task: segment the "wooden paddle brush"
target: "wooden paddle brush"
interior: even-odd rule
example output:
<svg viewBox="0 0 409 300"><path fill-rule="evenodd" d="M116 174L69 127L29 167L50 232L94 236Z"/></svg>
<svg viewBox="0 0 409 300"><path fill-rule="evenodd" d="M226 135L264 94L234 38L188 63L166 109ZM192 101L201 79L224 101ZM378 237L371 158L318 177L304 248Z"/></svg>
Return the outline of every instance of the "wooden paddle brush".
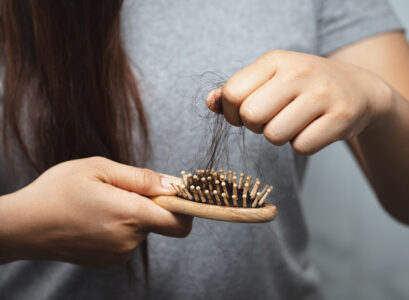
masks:
<svg viewBox="0 0 409 300"><path fill-rule="evenodd" d="M233 222L255 223L260 222L268 222L274 219L276 215L276 206L266 202L267 197L273 189L273 186L267 185L261 190L261 183L259 179L252 183L252 175L245 178L244 173L241 173L238 179L236 172L219 170L218 172L212 169L210 170L197 170L194 175L188 174L184 171L181 172L183 185L172 184L178 196L158 196L151 199L160 206L172 212L210 219Z"/></svg>

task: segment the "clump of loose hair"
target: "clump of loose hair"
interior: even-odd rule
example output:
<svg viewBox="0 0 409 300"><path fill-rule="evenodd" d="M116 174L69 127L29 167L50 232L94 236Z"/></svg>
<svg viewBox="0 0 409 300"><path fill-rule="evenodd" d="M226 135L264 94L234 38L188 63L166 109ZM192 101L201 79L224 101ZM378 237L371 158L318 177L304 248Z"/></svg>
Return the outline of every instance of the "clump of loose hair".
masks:
<svg viewBox="0 0 409 300"><path fill-rule="evenodd" d="M205 145L198 150L197 156L191 169L207 169L218 168L224 164L229 165L229 148L233 141L236 143L240 151L243 162L243 168L246 168L246 159L247 155L245 145L245 128L242 127L235 131L232 130L233 128L226 120L223 114L223 109L221 105L217 114L207 109L205 102L207 93L213 89L218 88L223 86L225 81L226 76L213 72L206 72L200 76L202 85L193 99L192 110L197 117L198 125L194 126L204 129L204 135L203 140Z"/></svg>

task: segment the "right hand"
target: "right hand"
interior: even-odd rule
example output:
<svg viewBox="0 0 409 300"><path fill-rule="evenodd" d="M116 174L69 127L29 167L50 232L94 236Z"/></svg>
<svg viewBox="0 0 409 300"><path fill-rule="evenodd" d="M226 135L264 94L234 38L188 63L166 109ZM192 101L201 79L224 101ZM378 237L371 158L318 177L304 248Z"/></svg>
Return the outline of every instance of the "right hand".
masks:
<svg viewBox="0 0 409 300"><path fill-rule="evenodd" d="M124 165L99 157L64 162L49 169L30 185L14 193L0 198L0 258L0 262L19 259L40 260L57 260L98 267L109 267L126 263L131 258L131 253L146 237L149 232L175 237L184 237L189 234L192 224L192 217L172 213L156 205L147 196L168 195L176 194L168 182L179 183L180 179L157 173L147 169L142 169Z"/></svg>

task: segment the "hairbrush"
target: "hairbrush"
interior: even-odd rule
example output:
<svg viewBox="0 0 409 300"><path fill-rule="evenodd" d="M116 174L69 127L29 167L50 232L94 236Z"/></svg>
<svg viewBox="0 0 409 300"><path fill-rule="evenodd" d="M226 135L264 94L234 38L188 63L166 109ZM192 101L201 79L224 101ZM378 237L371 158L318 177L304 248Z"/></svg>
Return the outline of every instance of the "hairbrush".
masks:
<svg viewBox="0 0 409 300"><path fill-rule="evenodd" d="M181 185L171 183L178 196L158 196L151 199L160 206L172 212L210 219L233 222L255 223L260 222L268 222L274 219L276 215L276 206L265 201L273 189L272 185L266 185L261 190L261 181L257 178L253 183L252 176L245 177L244 173L240 173L239 178L236 172L210 169L212 170L197 170L194 175L188 174L184 171L181 172L183 184Z"/></svg>

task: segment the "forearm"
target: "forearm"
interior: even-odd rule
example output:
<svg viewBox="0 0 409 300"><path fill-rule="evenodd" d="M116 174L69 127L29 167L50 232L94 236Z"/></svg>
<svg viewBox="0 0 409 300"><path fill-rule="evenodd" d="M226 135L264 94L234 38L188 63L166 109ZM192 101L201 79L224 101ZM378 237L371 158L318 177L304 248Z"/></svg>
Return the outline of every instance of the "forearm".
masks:
<svg viewBox="0 0 409 300"><path fill-rule="evenodd" d="M384 100L391 104L387 114L383 114L383 121L375 122L355 138L348 142L351 147L373 187L382 205L395 217L404 223L409 224L409 190L407 186L409 181L409 45L402 32L392 32L374 36L349 46L328 56L332 59L343 63L352 64L368 70L376 74L388 83L395 91L391 90Z"/></svg>
<svg viewBox="0 0 409 300"><path fill-rule="evenodd" d="M373 125L368 127L359 135L348 142L354 152L373 187L381 203L388 212L401 222L409 224L409 101L395 91L391 89L391 93L384 97L390 97L390 108L387 113L381 116Z"/></svg>

